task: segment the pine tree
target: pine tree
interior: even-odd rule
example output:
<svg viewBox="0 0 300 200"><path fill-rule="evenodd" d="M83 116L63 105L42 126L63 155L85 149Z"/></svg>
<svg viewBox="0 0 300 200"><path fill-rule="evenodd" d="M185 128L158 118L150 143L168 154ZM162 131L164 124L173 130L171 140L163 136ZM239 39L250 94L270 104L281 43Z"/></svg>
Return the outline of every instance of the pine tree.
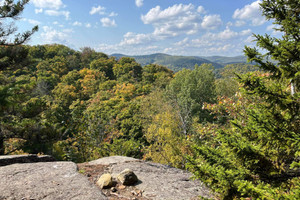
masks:
<svg viewBox="0 0 300 200"><path fill-rule="evenodd" d="M282 38L275 38L268 35L255 35L257 46L268 53L261 54L257 48L245 47L244 51L250 61L256 62L265 73L251 73L245 76L239 76L238 78L243 87L243 92L246 98L252 99L255 103L247 106L246 115L231 122L230 129L219 131L214 136L207 140L198 140L195 150L195 156L190 158L189 166L196 176L207 184L224 199L244 198L265 199L296 199L300 197L300 96L299 88L300 74L300 0L263 0L261 6L263 13L268 20L273 20L277 30L282 33Z"/></svg>
<svg viewBox="0 0 300 200"><path fill-rule="evenodd" d="M10 41L11 38L8 38L17 31L17 28L13 26L13 23L11 23L7 26L4 26L1 22L0 29L0 45L9 46L13 46L22 44L28 40L32 34L38 30L38 26L33 27L31 31L27 31L22 34L18 34L14 37L13 41ZM2 20L6 20L10 19L17 20L19 15L21 14L24 9L24 6L30 1L28 0L22 0L15 3L14 2L13 0L5 0L0 7L0 19Z"/></svg>
<svg viewBox="0 0 300 200"><path fill-rule="evenodd" d="M4 24L5 20L17 20L19 16L22 12L24 10L24 6L30 1L28 0L22 0L15 3L14 0L5 0L1 1L0 10L0 21L1 19L0 28L0 47L11 47L23 44L24 42L28 41L32 34L38 30L38 26L33 27L31 31L27 31L21 34L19 33L13 36L17 30L17 29L11 21L9 24ZM3 113L3 109L7 103L8 89L7 87L0 87L0 92L1 96L0 101L0 115L4 114ZM4 142L5 136L1 129L1 121L0 124L0 155L4 154ZM7 56L7 52L2 52L1 50L0 57L0 62L3 62L3 57ZM4 66L0 64L0 70L4 69L9 66Z"/></svg>

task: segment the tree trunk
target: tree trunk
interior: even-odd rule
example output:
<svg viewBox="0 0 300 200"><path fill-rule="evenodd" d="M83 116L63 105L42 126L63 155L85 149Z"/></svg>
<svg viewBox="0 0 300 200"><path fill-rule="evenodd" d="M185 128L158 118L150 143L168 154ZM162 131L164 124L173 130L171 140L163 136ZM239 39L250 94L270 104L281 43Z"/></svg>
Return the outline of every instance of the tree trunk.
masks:
<svg viewBox="0 0 300 200"><path fill-rule="evenodd" d="M291 95L294 96L295 92L295 86L293 81L291 81Z"/></svg>
<svg viewBox="0 0 300 200"><path fill-rule="evenodd" d="M1 129L0 132L0 155L4 155L5 151L4 144L4 139L5 139L1 132Z"/></svg>

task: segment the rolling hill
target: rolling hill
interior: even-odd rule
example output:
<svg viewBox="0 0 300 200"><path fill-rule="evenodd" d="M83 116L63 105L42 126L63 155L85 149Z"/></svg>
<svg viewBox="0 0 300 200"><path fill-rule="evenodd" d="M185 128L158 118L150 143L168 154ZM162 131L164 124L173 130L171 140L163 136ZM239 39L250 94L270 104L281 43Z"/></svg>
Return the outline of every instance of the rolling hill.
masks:
<svg viewBox="0 0 300 200"><path fill-rule="evenodd" d="M244 56L230 57L215 56L209 57L187 56L176 56L165 54L159 53L155 53L157 54L144 55L140 55L130 56L122 54L114 54L110 55L113 56L118 59L122 57L131 57L133 58L139 63L143 66L150 64L157 64L165 66L174 71L178 71L184 68L191 69L193 69L196 64L199 65L206 63L212 64L213 65L215 69L223 68L224 66L228 64L239 63L246 63L246 59Z"/></svg>

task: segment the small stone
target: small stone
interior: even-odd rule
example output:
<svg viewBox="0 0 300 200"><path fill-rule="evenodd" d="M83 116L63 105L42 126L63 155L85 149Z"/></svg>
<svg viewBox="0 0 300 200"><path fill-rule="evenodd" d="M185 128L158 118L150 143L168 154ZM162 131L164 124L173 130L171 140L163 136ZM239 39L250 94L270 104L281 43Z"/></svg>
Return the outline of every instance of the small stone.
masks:
<svg viewBox="0 0 300 200"><path fill-rule="evenodd" d="M118 188L121 190L125 189L127 187L123 185L120 185Z"/></svg>
<svg viewBox="0 0 300 200"><path fill-rule="evenodd" d="M120 173L117 177L118 180L124 185L133 185L138 182L138 178L137 177L132 170L128 169L126 169Z"/></svg>
<svg viewBox="0 0 300 200"><path fill-rule="evenodd" d="M111 174L103 174L98 180L96 184L102 189L108 188L112 187L113 183L112 177Z"/></svg>
<svg viewBox="0 0 300 200"><path fill-rule="evenodd" d="M142 196L142 191L140 190L137 191L137 196L141 196L140 197Z"/></svg>
<svg viewBox="0 0 300 200"><path fill-rule="evenodd" d="M115 187L112 187L111 190L111 192L115 193L117 190Z"/></svg>

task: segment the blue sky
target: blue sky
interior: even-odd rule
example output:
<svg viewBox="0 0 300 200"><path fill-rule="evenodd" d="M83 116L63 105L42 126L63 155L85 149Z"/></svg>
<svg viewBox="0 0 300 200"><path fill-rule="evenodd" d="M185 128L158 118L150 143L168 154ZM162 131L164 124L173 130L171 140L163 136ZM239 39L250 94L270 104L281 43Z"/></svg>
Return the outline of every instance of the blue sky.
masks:
<svg viewBox="0 0 300 200"><path fill-rule="evenodd" d="M30 45L59 43L66 45L77 50L87 46L107 54L120 53L131 55L139 55L155 53L165 53L175 55L211 56L215 55L232 56L241 55L244 45L254 45L251 33L262 34L267 33L277 35L272 29L273 25L262 16L258 5L261 0L166 0L162 1L154 0L31 0L25 9L17 25L20 31L29 29L34 25L39 25L39 32L34 35L29 43Z"/></svg>

